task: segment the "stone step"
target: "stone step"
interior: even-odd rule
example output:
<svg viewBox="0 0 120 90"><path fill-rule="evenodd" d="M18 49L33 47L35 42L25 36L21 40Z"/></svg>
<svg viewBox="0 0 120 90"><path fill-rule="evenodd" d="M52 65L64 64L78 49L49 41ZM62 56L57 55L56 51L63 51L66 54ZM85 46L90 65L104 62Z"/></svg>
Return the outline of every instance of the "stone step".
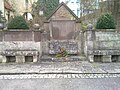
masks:
<svg viewBox="0 0 120 90"><path fill-rule="evenodd" d="M50 61L55 62L67 62L80 61L86 61L86 57L84 56L76 56L62 57L58 57L46 56L42 56L40 61L46 62L47 61L52 62Z"/></svg>

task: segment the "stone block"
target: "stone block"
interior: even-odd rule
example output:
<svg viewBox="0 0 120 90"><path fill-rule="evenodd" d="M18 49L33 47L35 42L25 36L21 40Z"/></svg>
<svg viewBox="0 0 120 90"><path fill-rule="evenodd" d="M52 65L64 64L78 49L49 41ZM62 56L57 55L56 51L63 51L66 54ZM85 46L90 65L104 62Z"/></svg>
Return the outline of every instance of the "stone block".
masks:
<svg viewBox="0 0 120 90"><path fill-rule="evenodd" d="M103 55L102 62L107 63L108 63L112 62L111 57L111 55Z"/></svg>
<svg viewBox="0 0 120 90"><path fill-rule="evenodd" d="M25 63L25 56L16 56L16 63Z"/></svg>
<svg viewBox="0 0 120 90"><path fill-rule="evenodd" d="M0 63L2 63L3 57L4 56L0 55Z"/></svg>
<svg viewBox="0 0 120 90"><path fill-rule="evenodd" d="M94 62L94 55L90 55L89 54L88 59L90 62Z"/></svg>
<svg viewBox="0 0 120 90"><path fill-rule="evenodd" d="M37 62L38 58L37 56L33 56L33 62Z"/></svg>
<svg viewBox="0 0 120 90"><path fill-rule="evenodd" d="M7 61L7 60L6 56L3 56L2 63L6 63Z"/></svg>

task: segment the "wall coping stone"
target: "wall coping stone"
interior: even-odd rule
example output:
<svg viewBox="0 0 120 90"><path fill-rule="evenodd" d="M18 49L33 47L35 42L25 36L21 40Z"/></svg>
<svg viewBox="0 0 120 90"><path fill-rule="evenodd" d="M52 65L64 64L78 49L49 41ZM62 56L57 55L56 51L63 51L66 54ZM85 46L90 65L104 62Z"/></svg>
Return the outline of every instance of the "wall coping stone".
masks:
<svg viewBox="0 0 120 90"><path fill-rule="evenodd" d="M1 55L6 56L20 56L18 55L22 56L20 55L25 56L33 56L38 55L38 51L30 51L32 50L28 51L23 50L25 51L19 50L21 51L16 50L18 51L10 50L11 51L6 50L1 52L0 53Z"/></svg>
<svg viewBox="0 0 120 90"><path fill-rule="evenodd" d="M88 54L91 55L120 55L120 50L96 50L90 51L89 49Z"/></svg>

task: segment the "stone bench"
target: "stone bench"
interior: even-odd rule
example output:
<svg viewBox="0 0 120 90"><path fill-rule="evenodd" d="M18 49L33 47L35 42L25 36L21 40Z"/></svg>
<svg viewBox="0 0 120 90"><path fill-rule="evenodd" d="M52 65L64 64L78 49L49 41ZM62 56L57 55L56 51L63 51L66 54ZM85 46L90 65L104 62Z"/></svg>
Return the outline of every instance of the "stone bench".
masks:
<svg viewBox="0 0 120 90"><path fill-rule="evenodd" d="M120 50L93 50L92 53L88 52L88 58L89 58L91 62L118 62L116 61L120 62Z"/></svg>
<svg viewBox="0 0 120 90"><path fill-rule="evenodd" d="M1 63L12 62L20 63L29 62L37 62L38 58L38 51L36 50L6 50L2 52L0 52L0 61Z"/></svg>

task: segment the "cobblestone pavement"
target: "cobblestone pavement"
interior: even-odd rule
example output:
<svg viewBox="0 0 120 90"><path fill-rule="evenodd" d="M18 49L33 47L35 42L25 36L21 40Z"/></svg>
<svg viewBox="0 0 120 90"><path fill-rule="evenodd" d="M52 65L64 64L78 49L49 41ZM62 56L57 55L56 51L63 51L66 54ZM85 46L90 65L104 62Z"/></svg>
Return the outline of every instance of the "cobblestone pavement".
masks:
<svg viewBox="0 0 120 90"><path fill-rule="evenodd" d="M94 78L92 79L99 78L119 78L120 76L120 74L29 74L23 75L25 74L21 74L17 75L0 75L0 79L7 79L5 80L13 79L34 79L47 78L45 79L49 78L47 79L52 78L57 78L55 79L60 78L69 78L67 79L72 78L86 78L84 79L89 78Z"/></svg>
<svg viewBox="0 0 120 90"><path fill-rule="evenodd" d="M74 62L48 62L34 63L17 64L10 63L4 64L0 64L0 79L24 79L41 78L101 78L120 77L120 63L92 63L80 61L76 61Z"/></svg>

